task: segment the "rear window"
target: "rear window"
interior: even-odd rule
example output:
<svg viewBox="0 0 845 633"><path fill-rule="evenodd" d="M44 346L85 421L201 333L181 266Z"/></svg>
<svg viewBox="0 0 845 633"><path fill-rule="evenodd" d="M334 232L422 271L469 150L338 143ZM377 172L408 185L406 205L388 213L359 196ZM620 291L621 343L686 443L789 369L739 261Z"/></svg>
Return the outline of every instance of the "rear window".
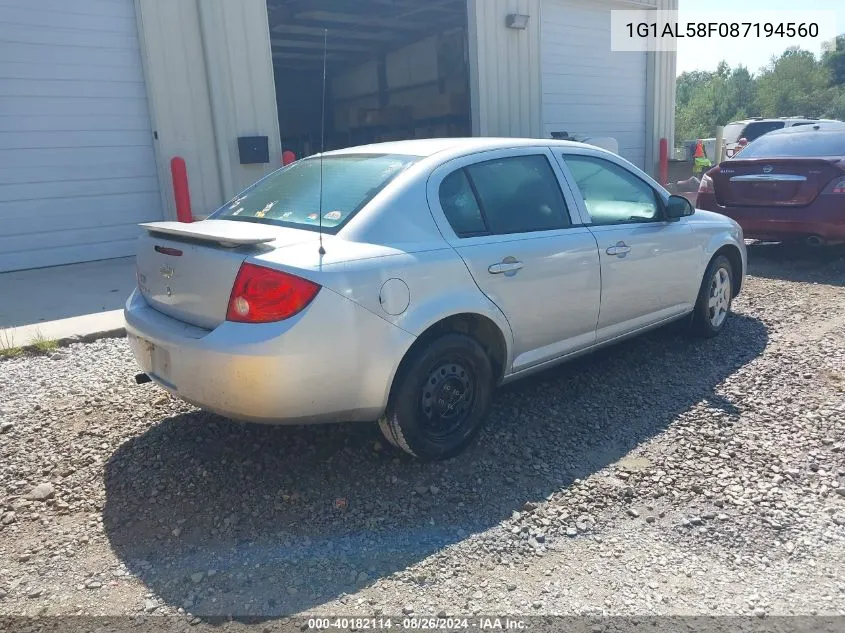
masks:
<svg viewBox="0 0 845 633"><path fill-rule="evenodd" d="M320 224L320 211L322 207L322 227L328 233L336 233L344 223L367 204L397 176L420 158L412 156L380 154L368 155L325 156L322 162L322 206L321 201L321 162L319 158L311 158L299 161L262 179L209 217L216 219L247 221L316 230Z"/></svg>
<svg viewBox="0 0 845 633"><path fill-rule="evenodd" d="M811 131L805 132L796 133L780 134L762 137L747 146L741 153L737 155L737 159L789 157L845 156L845 132L825 132Z"/></svg>

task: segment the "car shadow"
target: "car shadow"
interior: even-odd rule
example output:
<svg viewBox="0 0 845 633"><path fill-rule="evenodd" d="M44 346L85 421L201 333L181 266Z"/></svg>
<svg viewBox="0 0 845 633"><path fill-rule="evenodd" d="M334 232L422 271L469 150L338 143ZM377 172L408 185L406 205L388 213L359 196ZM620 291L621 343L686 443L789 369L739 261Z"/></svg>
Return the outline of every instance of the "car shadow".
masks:
<svg viewBox="0 0 845 633"><path fill-rule="evenodd" d="M802 245L779 243L763 243L748 245L748 273L754 276L770 279L841 286L845 285L845 246L823 247L810 247Z"/></svg>
<svg viewBox="0 0 845 633"><path fill-rule="evenodd" d="M691 339L677 327L667 328L559 367L500 390L488 426L464 455L443 464L421 464L385 446L375 426L355 424L321 427L267 427L237 424L200 411L164 420L125 443L112 455L105 468L106 501L102 523L115 554L162 601L213 621L221 616L252 620L288 615L321 605L410 566L475 533L493 528L529 501L539 501L619 460L641 443L661 433L683 413L703 400L735 417L744 405L717 392L722 381L764 352L769 336L759 320L736 315L721 336L711 340ZM409 574L405 581L423 583L426 579Z"/></svg>

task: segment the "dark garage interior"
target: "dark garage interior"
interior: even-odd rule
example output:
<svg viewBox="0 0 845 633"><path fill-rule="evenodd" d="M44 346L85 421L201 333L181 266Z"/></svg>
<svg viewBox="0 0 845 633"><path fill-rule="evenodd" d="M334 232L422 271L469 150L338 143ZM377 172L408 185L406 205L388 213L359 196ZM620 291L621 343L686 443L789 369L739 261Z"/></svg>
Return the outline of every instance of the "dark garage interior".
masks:
<svg viewBox="0 0 845 633"><path fill-rule="evenodd" d="M282 145L300 158L320 151L324 38L327 32L327 78L325 136L326 150L375 142L417 138L470 136L471 131L466 0L355 0L267 0Z"/></svg>

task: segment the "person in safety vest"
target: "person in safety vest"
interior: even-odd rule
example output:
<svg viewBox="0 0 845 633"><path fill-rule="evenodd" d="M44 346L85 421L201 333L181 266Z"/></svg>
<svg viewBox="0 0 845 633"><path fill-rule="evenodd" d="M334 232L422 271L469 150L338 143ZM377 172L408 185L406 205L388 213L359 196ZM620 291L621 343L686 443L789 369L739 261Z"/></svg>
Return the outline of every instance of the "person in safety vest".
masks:
<svg viewBox="0 0 845 633"><path fill-rule="evenodd" d="M694 163L693 174L701 174L709 169L713 166L712 162L705 153L702 141L699 139L697 142L694 157Z"/></svg>

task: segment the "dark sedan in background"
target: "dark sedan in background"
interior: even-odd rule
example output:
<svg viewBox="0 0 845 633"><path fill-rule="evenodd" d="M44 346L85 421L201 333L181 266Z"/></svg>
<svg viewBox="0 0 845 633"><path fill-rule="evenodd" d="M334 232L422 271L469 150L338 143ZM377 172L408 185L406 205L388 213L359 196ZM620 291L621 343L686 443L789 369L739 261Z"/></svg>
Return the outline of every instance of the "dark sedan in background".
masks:
<svg viewBox="0 0 845 633"><path fill-rule="evenodd" d="M701 209L714 211L734 219L741 225L746 238L763 241L802 242L811 245L832 245L845 243L845 122L825 122L770 132L751 143L733 158L723 162L706 173L701 180L696 206Z"/></svg>

